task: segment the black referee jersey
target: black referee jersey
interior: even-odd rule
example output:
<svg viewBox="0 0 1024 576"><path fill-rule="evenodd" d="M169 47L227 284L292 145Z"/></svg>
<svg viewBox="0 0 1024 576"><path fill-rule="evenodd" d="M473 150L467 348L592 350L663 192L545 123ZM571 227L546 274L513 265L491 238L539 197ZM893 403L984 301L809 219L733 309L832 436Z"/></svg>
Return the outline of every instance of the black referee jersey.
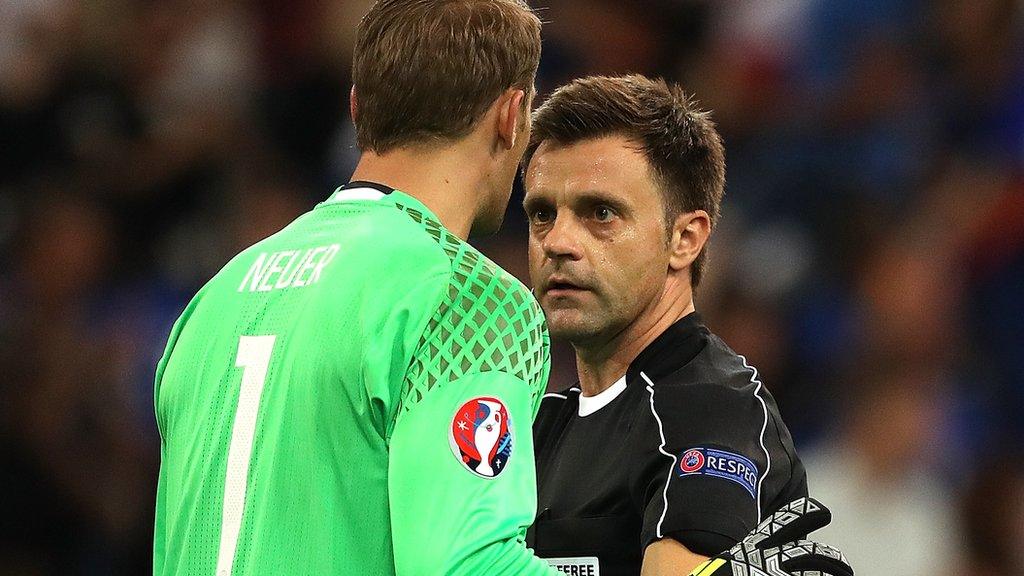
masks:
<svg viewBox="0 0 1024 576"><path fill-rule="evenodd" d="M773 398L761 382L758 372L703 325L695 312L672 325L637 357L622 380L597 396L581 399L579 387L544 396L534 428L538 479L538 516L528 534L528 545L563 572L583 576L639 575L645 547L660 538L674 538L696 553L712 556L739 542L764 517L790 501L807 494L806 473Z"/></svg>

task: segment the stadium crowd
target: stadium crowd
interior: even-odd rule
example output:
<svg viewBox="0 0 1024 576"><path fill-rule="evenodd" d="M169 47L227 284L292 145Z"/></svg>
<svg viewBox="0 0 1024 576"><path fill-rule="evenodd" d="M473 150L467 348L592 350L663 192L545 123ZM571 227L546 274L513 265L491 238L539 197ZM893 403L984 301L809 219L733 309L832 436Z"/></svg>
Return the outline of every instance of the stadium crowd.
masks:
<svg viewBox="0 0 1024 576"><path fill-rule="evenodd" d="M859 575L1024 576L1024 196L1024 6L1015 0L545 0L532 3L546 22L540 94L577 75L638 72L680 81L713 113L726 142L728 169L723 219L712 240L710 271L696 296L707 325L756 366L776 398L808 467L810 491L833 509L836 521L817 537L846 551ZM357 155L347 106L353 30L370 1L114 0L19 0L0 3L0 499L0 573L15 575L143 574L148 571L159 444L152 408L153 371L171 324L195 290L238 250L275 231L347 181ZM502 232L477 244L497 261L526 281L526 231L517 189ZM550 387L567 387L575 378L571 350L556 348Z"/></svg>

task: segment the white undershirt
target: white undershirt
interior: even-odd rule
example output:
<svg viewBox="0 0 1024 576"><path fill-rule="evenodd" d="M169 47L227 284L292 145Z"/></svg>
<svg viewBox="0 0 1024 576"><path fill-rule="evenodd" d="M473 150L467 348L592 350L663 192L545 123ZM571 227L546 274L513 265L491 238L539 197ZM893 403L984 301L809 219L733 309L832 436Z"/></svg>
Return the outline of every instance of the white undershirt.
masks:
<svg viewBox="0 0 1024 576"><path fill-rule="evenodd" d="M608 388L594 396L584 396L582 391L579 398L579 403L578 416L585 417L595 413L610 403L626 389L626 380L625 375Z"/></svg>

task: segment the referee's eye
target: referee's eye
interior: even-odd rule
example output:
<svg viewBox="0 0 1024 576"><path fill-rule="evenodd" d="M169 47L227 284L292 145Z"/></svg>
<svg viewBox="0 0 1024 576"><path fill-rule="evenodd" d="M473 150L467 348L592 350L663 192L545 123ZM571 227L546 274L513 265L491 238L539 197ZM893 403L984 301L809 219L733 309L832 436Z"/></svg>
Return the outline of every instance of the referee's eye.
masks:
<svg viewBox="0 0 1024 576"><path fill-rule="evenodd" d="M530 220L533 225L542 225L550 223L553 219L554 215L551 211L544 209L536 209L530 213Z"/></svg>
<svg viewBox="0 0 1024 576"><path fill-rule="evenodd" d="M607 206L602 205L596 207L594 211L594 217L598 222L605 223L609 222L613 219L616 214L614 210Z"/></svg>

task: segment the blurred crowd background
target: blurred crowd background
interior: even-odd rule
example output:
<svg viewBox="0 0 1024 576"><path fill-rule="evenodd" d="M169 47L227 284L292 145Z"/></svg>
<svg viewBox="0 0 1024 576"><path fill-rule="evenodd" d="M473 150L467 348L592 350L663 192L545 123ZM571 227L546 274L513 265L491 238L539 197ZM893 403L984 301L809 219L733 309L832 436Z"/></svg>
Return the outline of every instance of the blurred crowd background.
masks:
<svg viewBox="0 0 1024 576"><path fill-rule="evenodd" d="M1024 576L1024 5L1016 0L541 0L533 3L546 22L540 93L579 75L635 71L679 81L713 112L726 142L728 165L724 216L712 242L710 272L696 299L708 325L759 368L780 406L809 469L811 491L834 509L835 523L817 536L846 550L861 576ZM237 251L275 231L346 182L358 156L347 112L353 30L370 2L198 0L0 0L0 575L124 575L148 573L159 444L152 411L152 375L171 324L193 293ZM526 281L525 224L516 190L503 232L477 245ZM567 387L574 379L571 349L557 347L551 388Z"/></svg>

